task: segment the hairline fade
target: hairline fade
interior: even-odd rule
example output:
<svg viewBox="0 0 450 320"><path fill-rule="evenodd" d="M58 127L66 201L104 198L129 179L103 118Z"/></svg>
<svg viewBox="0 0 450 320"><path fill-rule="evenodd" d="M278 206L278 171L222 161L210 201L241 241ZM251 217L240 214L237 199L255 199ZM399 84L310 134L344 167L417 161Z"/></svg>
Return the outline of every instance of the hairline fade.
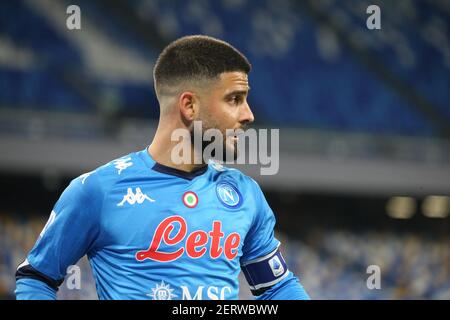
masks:
<svg viewBox="0 0 450 320"><path fill-rule="evenodd" d="M251 70L251 65L247 58L238 50L228 43L224 41L209 36L201 35L192 35L180 38L172 42L164 48L158 58L153 71L154 87L158 98L162 95L169 92L173 92L174 87L184 84L190 84L194 86L215 80L217 80L222 73L239 71L248 74Z"/></svg>

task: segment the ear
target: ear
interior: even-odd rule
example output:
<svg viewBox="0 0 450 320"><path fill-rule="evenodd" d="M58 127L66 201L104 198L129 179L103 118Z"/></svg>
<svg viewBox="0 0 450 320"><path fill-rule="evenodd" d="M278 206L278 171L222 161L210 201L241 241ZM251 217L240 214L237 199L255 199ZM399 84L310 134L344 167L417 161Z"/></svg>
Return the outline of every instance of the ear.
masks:
<svg viewBox="0 0 450 320"><path fill-rule="evenodd" d="M198 100L194 92L189 91L185 91L180 94L178 103L180 111L184 119L189 122L194 121L198 109L197 102L198 104Z"/></svg>

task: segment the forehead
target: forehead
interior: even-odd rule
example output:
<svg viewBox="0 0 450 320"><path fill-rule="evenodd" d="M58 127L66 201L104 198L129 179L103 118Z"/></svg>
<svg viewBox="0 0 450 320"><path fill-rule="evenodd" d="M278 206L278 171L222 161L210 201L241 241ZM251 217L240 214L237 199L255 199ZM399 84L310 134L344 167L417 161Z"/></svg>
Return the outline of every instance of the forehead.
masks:
<svg viewBox="0 0 450 320"><path fill-rule="evenodd" d="M220 90L226 91L237 90L242 90L247 91L250 89L248 81L248 75L243 72L235 71L233 72L226 72L221 74L220 76L220 80L217 88Z"/></svg>

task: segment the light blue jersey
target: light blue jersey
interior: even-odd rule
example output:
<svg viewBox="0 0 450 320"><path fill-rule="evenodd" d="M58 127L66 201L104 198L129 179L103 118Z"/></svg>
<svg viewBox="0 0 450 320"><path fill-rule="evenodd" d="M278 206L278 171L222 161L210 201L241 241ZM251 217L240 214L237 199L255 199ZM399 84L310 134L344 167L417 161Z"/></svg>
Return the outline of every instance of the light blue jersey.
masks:
<svg viewBox="0 0 450 320"><path fill-rule="evenodd" d="M54 207L48 222L26 260L18 269L17 298L33 297L31 293L39 282L45 284L47 290L55 290L65 277L67 267L76 263L84 254L88 256L100 299L238 299L238 275L242 267L253 292L260 293L291 278L301 288L296 278L289 272L281 255L278 250L279 242L274 236L275 217L256 182L235 169L226 168L214 162L192 173L188 173L156 163L145 149L128 155L113 161L73 180L63 193Z"/></svg>

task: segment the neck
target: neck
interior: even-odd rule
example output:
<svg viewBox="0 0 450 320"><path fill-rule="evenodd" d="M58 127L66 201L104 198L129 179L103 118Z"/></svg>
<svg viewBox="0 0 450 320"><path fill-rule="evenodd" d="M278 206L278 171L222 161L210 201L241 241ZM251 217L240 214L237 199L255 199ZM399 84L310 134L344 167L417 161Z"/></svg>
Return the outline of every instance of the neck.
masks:
<svg viewBox="0 0 450 320"><path fill-rule="evenodd" d="M202 160L200 164L194 162L194 150L193 146L189 144L191 159L192 160L187 163L176 164L172 159L172 149L179 146L180 142L171 140L172 132L177 129L186 128L175 121L166 121L161 118L156 132L152 142L147 151L156 162L165 166L188 172L194 171L206 165L202 157ZM190 138L188 143L190 144Z"/></svg>

